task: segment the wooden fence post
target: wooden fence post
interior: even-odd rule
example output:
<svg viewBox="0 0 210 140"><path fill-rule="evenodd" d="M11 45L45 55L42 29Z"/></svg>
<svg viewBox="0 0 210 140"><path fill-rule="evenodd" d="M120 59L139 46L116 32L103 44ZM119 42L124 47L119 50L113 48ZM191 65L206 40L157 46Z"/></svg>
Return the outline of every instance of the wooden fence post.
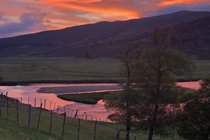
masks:
<svg viewBox="0 0 210 140"><path fill-rule="evenodd" d="M95 121L94 126L94 133L93 140L96 140L96 132L97 126L96 128L97 124L97 121Z"/></svg>
<svg viewBox="0 0 210 140"><path fill-rule="evenodd" d="M57 106L57 115L59 112L59 106Z"/></svg>
<svg viewBox="0 0 210 140"><path fill-rule="evenodd" d="M81 139L80 138L80 119L78 119L78 129L77 136L77 140Z"/></svg>
<svg viewBox="0 0 210 140"><path fill-rule="evenodd" d="M37 125L37 129L39 129L40 118L41 116L42 107L42 103L41 103L39 112Z"/></svg>
<svg viewBox="0 0 210 140"><path fill-rule="evenodd" d="M46 99L44 99L44 109L46 109Z"/></svg>
<svg viewBox="0 0 210 140"><path fill-rule="evenodd" d="M77 118L78 116L78 110L77 108L74 118Z"/></svg>
<svg viewBox="0 0 210 140"><path fill-rule="evenodd" d="M1 109L1 104L0 106L0 119L1 117L2 112Z"/></svg>
<svg viewBox="0 0 210 140"><path fill-rule="evenodd" d="M65 128L66 117L66 113L63 114L64 118L63 116L63 121L62 134L62 140L63 140Z"/></svg>
<svg viewBox="0 0 210 140"><path fill-rule="evenodd" d="M56 103L54 103L54 111L56 111Z"/></svg>
<svg viewBox="0 0 210 140"><path fill-rule="evenodd" d="M1 93L0 98L1 96L0 101L1 105L3 101L2 98L3 100L2 96L3 98L3 93Z"/></svg>
<svg viewBox="0 0 210 140"><path fill-rule="evenodd" d="M51 110L51 102L50 100L49 110Z"/></svg>
<svg viewBox="0 0 210 140"><path fill-rule="evenodd" d="M34 100L34 107L36 107L36 97Z"/></svg>
<svg viewBox="0 0 210 140"><path fill-rule="evenodd" d="M0 106L0 119L1 117L2 111L1 108L1 104Z"/></svg>
<svg viewBox="0 0 210 140"><path fill-rule="evenodd" d="M120 140L120 133L119 129L117 129L116 138L116 140Z"/></svg>
<svg viewBox="0 0 210 140"><path fill-rule="evenodd" d="M30 98L28 96L28 106L30 103Z"/></svg>
<svg viewBox="0 0 210 140"><path fill-rule="evenodd" d="M64 105L63 110L64 108L64 113L66 113L66 107Z"/></svg>
<svg viewBox="0 0 210 140"><path fill-rule="evenodd" d="M7 94L6 95L6 106L7 110L6 113L7 111L6 115L8 116L6 116L8 120L9 107L9 103L8 99L9 101Z"/></svg>
<svg viewBox="0 0 210 140"><path fill-rule="evenodd" d="M53 111L51 109L50 116L50 136L52 132L52 121Z"/></svg>
<svg viewBox="0 0 210 140"><path fill-rule="evenodd" d="M29 114L28 119L28 126L30 129L31 123L31 105L29 105L29 107L28 114L29 112L28 116Z"/></svg>
<svg viewBox="0 0 210 140"><path fill-rule="evenodd" d="M16 100L16 115L17 123L19 123L19 111L18 100Z"/></svg>
<svg viewBox="0 0 210 140"><path fill-rule="evenodd" d="M1 110L1 106L3 102L2 97L3 97L3 93L2 92L0 96L1 96L0 100L1 98L0 103L0 116L1 118L1 113L2 115Z"/></svg>

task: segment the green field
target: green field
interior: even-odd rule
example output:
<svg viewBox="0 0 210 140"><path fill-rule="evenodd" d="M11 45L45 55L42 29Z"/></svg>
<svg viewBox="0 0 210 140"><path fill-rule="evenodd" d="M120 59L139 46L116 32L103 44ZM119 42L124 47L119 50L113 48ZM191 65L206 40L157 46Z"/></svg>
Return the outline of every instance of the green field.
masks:
<svg viewBox="0 0 210 140"><path fill-rule="evenodd" d="M119 74L119 61L114 59L87 59L65 58L1 58L0 61L0 69L2 70L2 74L4 79L4 81L44 81L46 80L57 81L68 80L66 81L79 80L113 80L120 79Z"/></svg>
<svg viewBox="0 0 210 140"><path fill-rule="evenodd" d="M0 63L1 75L3 76L4 80L10 82L14 81L18 82L45 81L86 81L90 80L95 81L104 81L121 80L122 78L119 73L120 72L119 68L120 62L116 59L103 58L93 59L71 58L33 58L0 58ZM188 80L205 78L210 75L210 60L195 60L195 65L196 63L197 68L193 74L179 77L180 80Z"/></svg>
<svg viewBox="0 0 210 140"><path fill-rule="evenodd" d="M16 114L16 105L14 101L9 101L8 119L6 113L5 99L1 95L0 105L1 109L0 122L0 139L7 140L60 140L62 133L63 116L59 115L53 114L52 129L52 135L50 136L49 132L50 116L50 112L46 110L42 110L39 129L36 129L39 109L37 108L32 108L31 119L31 128L28 127L28 115L29 117L28 109L28 105L19 104L19 123L17 123ZM97 124L96 136L96 140L115 140L116 134L116 128L118 127L120 130L120 139L123 140L125 135L124 129L123 125L111 123L99 122ZM78 132L78 119L71 119L67 118L65 125L64 140L76 140ZM93 140L94 128L94 121L88 121L82 120L80 127L80 140ZM136 135L137 140L147 140L147 133L139 130L132 130L131 135L132 140ZM180 140L182 139L175 135L174 137L161 137L161 140L171 140L175 139ZM160 140L160 136L155 136L153 140Z"/></svg>

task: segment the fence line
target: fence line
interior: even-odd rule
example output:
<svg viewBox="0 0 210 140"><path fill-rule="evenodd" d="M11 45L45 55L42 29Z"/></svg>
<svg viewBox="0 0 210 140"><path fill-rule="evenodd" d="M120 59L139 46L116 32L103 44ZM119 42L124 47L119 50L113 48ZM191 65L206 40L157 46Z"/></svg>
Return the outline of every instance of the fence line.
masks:
<svg viewBox="0 0 210 140"><path fill-rule="evenodd" d="M0 119L2 119L2 108L6 108L6 118L7 120L12 119L12 117L10 111L14 110L16 115L13 116L15 116L14 120L16 121L18 125L23 125L28 127L29 128L36 128L37 130L41 130L40 125L41 121L43 121L42 118L42 113L47 107L47 100L45 99L40 99L40 102L36 102L39 100L35 97L34 100L30 98L23 98L21 97L17 99L13 99L8 97L8 93L4 94L5 93L1 93L0 98ZM63 117L62 130L59 137L63 139L64 139L65 135L65 129L67 125L66 119L67 115L68 117L78 119L78 123L77 136L76 135L77 140L81 139L80 138L81 126L81 120L93 120L94 116L93 115L89 115L85 112L81 112L77 109L71 109L70 106L66 106L62 108L58 105L56 109L56 104L51 101L49 101L49 108L52 108L52 104L54 104L54 106L53 110L50 110L49 115L49 121L48 130L49 135L52 135L53 125L54 125L53 121L57 118L61 118L62 115ZM99 119L101 118L97 119L95 116L95 120L93 126L93 140L96 140L97 132L97 120L101 120ZM26 119L23 123L24 120L24 115ZM40 107L39 105L38 103L40 103ZM33 105L34 107L31 106Z"/></svg>

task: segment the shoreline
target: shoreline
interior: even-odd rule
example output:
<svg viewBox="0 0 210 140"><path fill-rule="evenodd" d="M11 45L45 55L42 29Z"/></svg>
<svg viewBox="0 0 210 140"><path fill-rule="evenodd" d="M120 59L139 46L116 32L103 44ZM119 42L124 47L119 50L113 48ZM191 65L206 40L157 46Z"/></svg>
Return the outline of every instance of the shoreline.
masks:
<svg viewBox="0 0 210 140"><path fill-rule="evenodd" d="M35 84L80 84L85 83L83 84L91 83L89 84L105 83L114 83L119 84L124 82L124 80L37 80L39 81L33 80L35 81L6 81L0 82L0 86L16 86L21 85L25 86ZM192 81L193 82L201 80L202 79L179 79L175 82L188 82Z"/></svg>

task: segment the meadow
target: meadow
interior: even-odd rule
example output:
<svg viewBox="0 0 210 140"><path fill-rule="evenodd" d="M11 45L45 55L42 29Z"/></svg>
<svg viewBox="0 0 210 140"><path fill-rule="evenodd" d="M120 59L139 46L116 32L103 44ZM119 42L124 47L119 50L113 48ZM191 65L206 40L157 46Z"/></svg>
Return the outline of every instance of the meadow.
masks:
<svg viewBox="0 0 210 140"><path fill-rule="evenodd" d="M79 80L77 81L84 80L113 80L120 79L119 70L119 61L115 59L108 59L104 58L98 59L93 59L71 58L1 58L0 61L1 74L3 75L4 81L60 81L72 81Z"/></svg>
<svg viewBox="0 0 210 140"><path fill-rule="evenodd" d="M91 59L75 58L49 58L41 57L43 58L31 57L26 57L22 58L0 58L0 64L1 74L5 82L24 82L28 83L33 82L83 82L87 81L100 82L106 82L119 81L123 79L120 75L120 68L119 70L120 61L116 59L106 58ZM179 80L196 80L204 78L210 76L210 60L202 60L194 59L197 68L191 75L187 75L179 77Z"/></svg>

